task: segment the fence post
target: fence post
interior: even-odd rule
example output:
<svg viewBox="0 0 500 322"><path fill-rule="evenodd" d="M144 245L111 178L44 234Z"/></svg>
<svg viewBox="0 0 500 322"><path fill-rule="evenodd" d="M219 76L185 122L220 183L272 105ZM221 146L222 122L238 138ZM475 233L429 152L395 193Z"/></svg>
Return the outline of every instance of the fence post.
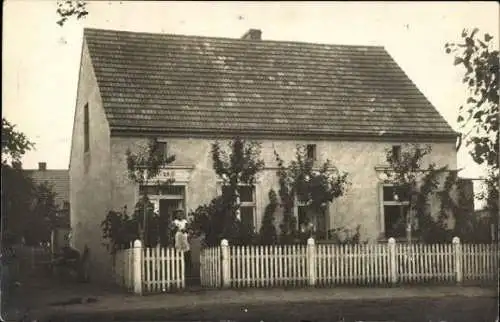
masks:
<svg viewBox="0 0 500 322"><path fill-rule="evenodd" d="M227 239L222 239L221 242L221 252L222 262L221 260L222 286L225 287L229 287L230 285L230 269L229 248L229 244Z"/></svg>
<svg viewBox="0 0 500 322"><path fill-rule="evenodd" d="M315 241L311 236L307 241L307 261L308 269L307 267L308 273L308 282L309 286L314 286L316 282L316 250Z"/></svg>
<svg viewBox="0 0 500 322"><path fill-rule="evenodd" d="M390 274L390 281L393 285L397 283L397 267L396 262L397 264L396 247L396 243L395 239L391 237L388 241L389 262Z"/></svg>
<svg viewBox="0 0 500 322"><path fill-rule="evenodd" d="M455 273L457 285L462 283L463 274L462 269L462 248L459 237L454 237L452 241L454 250L455 264Z"/></svg>
<svg viewBox="0 0 500 322"><path fill-rule="evenodd" d="M141 240L135 240L133 246L133 281L133 285L134 293L137 294L142 295L142 244Z"/></svg>

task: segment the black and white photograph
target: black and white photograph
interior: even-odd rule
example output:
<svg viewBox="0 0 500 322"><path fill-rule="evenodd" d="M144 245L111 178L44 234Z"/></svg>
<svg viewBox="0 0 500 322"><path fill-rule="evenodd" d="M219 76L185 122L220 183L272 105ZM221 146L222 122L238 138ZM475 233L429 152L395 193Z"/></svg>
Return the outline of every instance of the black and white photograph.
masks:
<svg viewBox="0 0 500 322"><path fill-rule="evenodd" d="M0 312L3 321L42 322L85 321L324 322L499 322L499 59L500 7L497 2L269 1L137 1L9 0L3 2L2 65L2 123Z"/></svg>

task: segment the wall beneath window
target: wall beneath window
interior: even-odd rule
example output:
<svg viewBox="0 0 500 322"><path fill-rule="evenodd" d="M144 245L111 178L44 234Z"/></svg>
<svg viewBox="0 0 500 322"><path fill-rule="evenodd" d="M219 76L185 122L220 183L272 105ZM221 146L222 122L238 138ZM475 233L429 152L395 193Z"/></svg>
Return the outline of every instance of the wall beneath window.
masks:
<svg viewBox="0 0 500 322"><path fill-rule="evenodd" d="M329 208L329 228L344 226L353 230L359 223L361 227L362 239L375 240L380 236L380 216L378 179L375 167L385 165L385 149L402 142L321 141L258 140L262 143L262 156L267 168L259 174L256 192L256 214L258 227L268 201L268 193L271 188L278 192L279 187L276 172L277 167L274 150L286 161L294 159L296 144L317 144L318 165L329 159L341 170L349 173L349 179L352 184L344 196L336 200ZM167 140L170 152L176 156L176 161L171 165L175 168L191 172L187 186L187 210L193 210L201 204L208 203L217 193L217 179L212 167L211 152L210 154L212 140L181 138L161 138ZM137 190L127 177L126 159L125 155L127 148L137 152L147 143L146 139L114 137L111 140L112 164L113 207L120 210L125 204L129 209L133 209L137 194ZM456 169L456 160L455 143L431 143L433 150L425 162L434 162L439 165L448 165L450 169ZM282 218L278 213L277 226Z"/></svg>

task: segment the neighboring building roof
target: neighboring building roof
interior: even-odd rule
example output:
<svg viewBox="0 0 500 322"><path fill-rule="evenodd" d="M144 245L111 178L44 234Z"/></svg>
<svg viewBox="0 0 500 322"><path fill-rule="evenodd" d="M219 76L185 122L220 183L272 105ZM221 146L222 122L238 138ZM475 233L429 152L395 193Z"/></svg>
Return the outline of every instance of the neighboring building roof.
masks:
<svg viewBox="0 0 500 322"><path fill-rule="evenodd" d="M24 170L27 176L31 178L35 184L42 184L45 182L53 186L53 190L56 194L55 203L63 207L64 201L69 202L69 170L40 170L36 170Z"/></svg>
<svg viewBox="0 0 500 322"><path fill-rule="evenodd" d="M336 45L262 40L249 40L145 33L92 29L85 29L84 34L111 130L160 131L192 133L202 132L340 136L414 136L448 138L456 138L456 133L400 68L383 47Z"/></svg>

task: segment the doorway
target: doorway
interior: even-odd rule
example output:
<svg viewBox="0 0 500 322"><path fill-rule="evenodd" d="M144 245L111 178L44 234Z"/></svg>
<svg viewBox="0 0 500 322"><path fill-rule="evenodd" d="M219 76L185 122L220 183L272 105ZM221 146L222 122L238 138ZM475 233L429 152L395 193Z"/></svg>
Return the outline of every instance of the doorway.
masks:
<svg viewBox="0 0 500 322"><path fill-rule="evenodd" d="M184 208L182 206L183 200L169 199L159 199L159 215L160 245L164 247L174 245L174 237L170 227L172 222L174 219L173 217L176 210Z"/></svg>
<svg viewBox="0 0 500 322"><path fill-rule="evenodd" d="M160 188L159 194L149 195L150 200L154 203L159 215L159 225L160 235L159 242L162 247L174 247L175 243L175 235L171 228L176 210L183 210L187 216L185 197L185 186L169 186ZM198 286L200 283L200 260L201 242L198 238L194 237L190 239L190 260L186 260L186 265L190 266L186 267L186 286Z"/></svg>

